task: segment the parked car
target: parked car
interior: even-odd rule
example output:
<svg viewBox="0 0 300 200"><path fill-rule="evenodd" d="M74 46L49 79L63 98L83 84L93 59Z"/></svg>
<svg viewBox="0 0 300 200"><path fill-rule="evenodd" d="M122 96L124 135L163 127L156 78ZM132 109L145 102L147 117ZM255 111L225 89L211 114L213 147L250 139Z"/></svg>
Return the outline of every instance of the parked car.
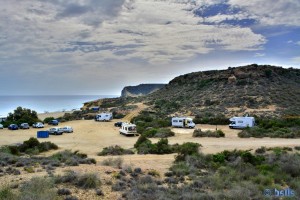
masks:
<svg viewBox="0 0 300 200"><path fill-rule="evenodd" d="M44 128L44 124L41 122L37 122L32 125L34 128Z"/></svg>
<svg viewBox="0 0 300 200"><path fill-rule="evenodd" d="M0 129L3 129L3 125L1 123L0 125Z"/></svg>
<svg viewBox="0 0 300 200"><path fill-rule="evenodd" d="M18 130L19 127L15 124L10 124L8 127L9 130Z"/></svg>
<svg viewBox="0 0 300 200"><path fill-rule="evenodd" d="M121 127L123 122L117 122L113 125L116 127Z"/></svg>
<svg viewBox="0 0 300 200"><path fill-rule="evenodd" d="M30 127L28 123L23 123L20 125L20 129L29 129Z"/></svg>
<svg viewBox="0 0 300 200"><path fill-rule="evenodd" d="M59 123L59 121L57 120L51 120L51 122L50 120L48 124L51 125L58 125Z"/></svg>
<svg viewBox="0 0 300 200"><path fill-rule="evenodd" d="M73 128L69 126L66 126L61 129L66 133L72 133L73 132Z"/></svg>
<svg viewBox="0 0 300 200"><path fill-rule="evenodd" d="M50 133L48 134L58 135L62 135L64 131L62 130L64 129L57 127L53 127L55 128L50 128L48 132Z"/></svg>

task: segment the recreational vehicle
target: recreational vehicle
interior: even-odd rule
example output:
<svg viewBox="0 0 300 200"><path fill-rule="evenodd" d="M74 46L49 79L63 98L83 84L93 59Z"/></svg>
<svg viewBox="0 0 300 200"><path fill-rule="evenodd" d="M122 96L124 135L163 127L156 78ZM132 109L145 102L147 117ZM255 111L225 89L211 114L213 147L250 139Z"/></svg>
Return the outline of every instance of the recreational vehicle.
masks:
<svg viewBox="0 0 300 200"><path fill-rule="evenodd" d="M97 114L95 117L95 121L108 121L112 120L113 116L112 113L99 113L101 114Z"/></svg>
<svg viewBox="0 0 300 200"><path fill-rule="evenodd" d="M195 127L195 123L193 122L192 118L182 117L173 117L172 120L172 126L175 127L189 128L193 128Z"/></svg>
<svg viewBox="0 0 300 200"><path fill-rule="evenodd" d="M136 128L136 125L135 124L127 123L122 123L122 125L120 129L119 130L120 134L127 135L138 135Z"/></svg>
<svg viewBox="0 0 300 200"><path fill-rule="evenodd" d="M233 117L229 119L231 123L229 124L229 128L235 128L239 129L240 128L253 127L255 124L255 118L253 117Z"/></svg>

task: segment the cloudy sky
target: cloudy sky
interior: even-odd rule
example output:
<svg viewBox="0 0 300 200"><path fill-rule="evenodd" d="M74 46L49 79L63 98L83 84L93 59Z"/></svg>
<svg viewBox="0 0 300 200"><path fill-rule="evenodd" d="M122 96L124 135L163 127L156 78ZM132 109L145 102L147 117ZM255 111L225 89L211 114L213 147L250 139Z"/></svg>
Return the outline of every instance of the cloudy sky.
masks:
<svg viewBox="0 0 300 200"><path fill-rule="evenodd" d="M300 0L294 0L136 0L0 0L0 90L2 95L103 94L120 94L121 89L127 85L135 85L141 83L166 83L178 75L195 71L214 69L222 69L232 66L237 66L254 63L300 68Z"/></svg>

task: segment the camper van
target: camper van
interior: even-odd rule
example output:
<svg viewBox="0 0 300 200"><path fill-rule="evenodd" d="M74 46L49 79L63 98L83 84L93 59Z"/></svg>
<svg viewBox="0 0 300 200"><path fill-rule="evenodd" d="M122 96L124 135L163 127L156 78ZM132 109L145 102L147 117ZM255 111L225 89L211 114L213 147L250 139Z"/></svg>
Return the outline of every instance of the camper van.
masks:
<svg viewBox="0 0 300 200"><path fill-rule="evenodd" d="M127 135L138 135L136 128L136 125L135 124L127 123L122 123L122 125L120 129L119 130L120 134Z"/></svg>
<svg viewBox="0 0 300 200"><path fill-rule="evenodd" d="M255 124L255 118L253 117L233 117L229 119L231 123L229 124L229 128L235 128L240 129L249 127L253 127Z"/></svg>
<svg viewBox="0 0 300 200"><path fill-rule="evenodd" d="M95 117L95 121L108 121L112 120L113 116L112 113L99 113L101 114L97 114Z"/></svg>
<svg viewBox="0 0 300 200"><path fill-rule="evenodd" d="M175 127L189 128L193 128L195 127L195 123L193 122L192 118L182 117L173 117L172 120L172 126Z"/></svg>

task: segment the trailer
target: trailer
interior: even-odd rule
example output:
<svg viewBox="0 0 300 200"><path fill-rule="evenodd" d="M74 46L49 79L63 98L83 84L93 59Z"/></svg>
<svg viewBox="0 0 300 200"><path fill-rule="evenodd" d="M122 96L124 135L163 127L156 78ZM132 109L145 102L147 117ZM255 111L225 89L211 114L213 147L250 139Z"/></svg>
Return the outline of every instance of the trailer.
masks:
<svg viewBox="0 0 300 200"><path fill-rule="evenodd" d="M113 119L113 114L111 113L99 113L101 114L97 114L95 117L95 121L109 121Z"/></svg>
<svg viewBox="0 0 300 200"><path fill-rule="evenodd" d="M172 126L174 127L189 128L193 128L195 127L195 123L193 122L192 118L184 117L173 117L172 120Z"/></svg>
<svg viewBox="0 0 300 200"><path fill-rule="evenodd" d="M122 123L122 125L120 129L119 130L120 134L127 135L125 136L130 135L138 135L136 128L136 125L135 124L127 123Z"/></svg>
<svg viewBox="0 0 300 200"><path fill-rule="evenodd" d="M234 128L239 129L248 128L246 127L251 127L255 126L255 118L253 117L233 117L229 119L230 121L229 128L234 129Z"/></svg>

